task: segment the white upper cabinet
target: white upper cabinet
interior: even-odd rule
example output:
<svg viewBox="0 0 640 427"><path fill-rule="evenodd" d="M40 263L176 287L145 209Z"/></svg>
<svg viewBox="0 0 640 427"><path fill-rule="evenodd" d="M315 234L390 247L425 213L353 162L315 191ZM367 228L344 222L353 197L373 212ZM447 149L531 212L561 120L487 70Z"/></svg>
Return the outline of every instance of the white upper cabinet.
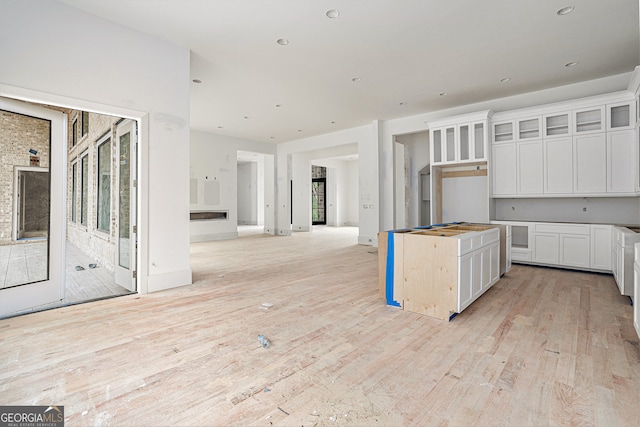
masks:
<svg viewBox="0 0 640 427"><path fill-rule="evenodd" d="M515 122L513 121L507 121L503 122L493 122L493 133L494 143L507 143L515 141L515 136L514 132Z"/></svg>
<svg viewBox="0 0 640 427"><path fill-rule="evenodd" d="M574 173L573 158L573 140L570 136L563 138L552 138L544 141L544 194L571 194L573 191L573 177Z"/></svg>
<svg viewBox="0 0 640 427"><path fill-rule="evenodd" d="M536 140L516 143L517 149L517 184L518 194L523 195L539 195L543 193L543 149L542 140Z"/></svg>
<svg viewBox="0 0 640 427"><path fill-rule="evenodd" d="M607 124L607 131L614 131L632 129L634 128L636 115L635 111L635 102L631 101L627 102L614 104L609 104L606 106Z"/></svg>
<svg viewBox="0 0 640 427"><path fill-rule="evenodd" d="M515 142L508 144L496 144L492 150L492 194L495 196L509 196L516 195L517 157Z"/></svg>
<svg viewBox="0 0 640 427"><path fill-rule="evenodd" d="M539 139L542 137L541 117L534 117L530 118L520 119L516 121L518 133L517 134L517 139L520 141L524 140Z"/></svg>
<svg viewBox="0 0 640 427"><path fill-rule="evenodd" d="M488 111L473 114L453 117L438 121L429 123L431 138L431 165L439 165L475 162L486 162L488 150Z"/></svg>
<svg viewBox="0 0 640 427"><path fill-rule="evenodd" d="M431 131L431 164L443 163L443 154L444 150L442 145L443 141L442 133L443 133L442 129L436 129Z"/></svg>
<svg viewBox="0 0 640 427"><path fill-rule="evenodd" d="M635 183L637 170L636 161L635 130L627 130L625 131L611 132L607 134L607 161L608 165L607 172L607 192L612 193L633 193L635 190Z"/></svg>
<svg viewBox="0 0 640 427"><path fill-rule="evenodd" d="M545 139L571 136L573 133L572 116L571 111L559 113L547 114L543 116L543 130Z"/></svg>
<svg viewBox="0 0 640 427"><path fill-rule="evenodd" d="M516 159L515 169L516 183L515 192L501 179L492 178L492 197L531 197L536 195L552 197L606 196L633 195L640 194L640 142L639 113L640 95L627 92L620 92L530 108L496 113L493 117L492 128L493 132L492 149L494 153L500 146L513 144L512 148L501 150L492 156L491 170L495 174L510 177L514 168L513 164L496 164L495 162L510 161L514 150Z"/></svg>
<svg viewBox="0 0 640 427"><path fill-rule="evenodd" d="M581 134L603 132L605 131L605 106L600 106L598 107L593 107L577 110L574 111L574 134Z"/></svg>
<svg viewBox="0 0 640 427"><path fill-rule="evenodd" d="M607 182L607 159L606 138L604 133L596 133L598 134L579 135L574 137L574 188L576 193L581 194L598 194L606 192Z"/></svg>

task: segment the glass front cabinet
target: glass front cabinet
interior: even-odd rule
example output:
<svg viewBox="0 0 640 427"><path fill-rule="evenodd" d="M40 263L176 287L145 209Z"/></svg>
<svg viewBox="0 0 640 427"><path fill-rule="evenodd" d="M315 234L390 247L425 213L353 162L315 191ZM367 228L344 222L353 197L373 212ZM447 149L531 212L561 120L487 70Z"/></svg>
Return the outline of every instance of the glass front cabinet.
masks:
<svg viewBox="0 0 640 427"><path fill-rule="evenodd" d="M476 162L482 162L487 160L487 146L489 138L488 119L484 118L480 120L473 120L457 122L448 120L446 125L437 122L429 123L431 147L430 152L432 165L460 164Z"/></svg>

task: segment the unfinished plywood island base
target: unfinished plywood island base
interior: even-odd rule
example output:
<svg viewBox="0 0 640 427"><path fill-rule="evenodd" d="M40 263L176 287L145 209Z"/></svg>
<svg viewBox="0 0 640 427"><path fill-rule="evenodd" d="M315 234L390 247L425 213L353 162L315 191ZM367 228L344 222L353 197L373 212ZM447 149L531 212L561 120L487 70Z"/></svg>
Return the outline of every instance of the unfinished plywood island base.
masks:
<svg viewBox="0 0 640 427"><path fill-rule="evenodd" d="M489 226L465 225L425 226L421 229L384 231L378 234L379 250L379 275L380 293L389 305L401 307L405 310L445 320L449 320L466 308L497 282L500 276L500 230Z"/></svg>

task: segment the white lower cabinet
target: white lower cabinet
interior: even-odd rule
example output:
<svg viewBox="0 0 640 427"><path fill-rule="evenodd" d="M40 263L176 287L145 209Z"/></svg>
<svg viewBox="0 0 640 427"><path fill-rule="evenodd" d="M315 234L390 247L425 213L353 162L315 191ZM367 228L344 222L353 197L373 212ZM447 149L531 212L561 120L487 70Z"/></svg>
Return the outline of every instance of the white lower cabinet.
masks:
<svg viewBox="0 0 640 427"><path fill-rule="evenodd" d="M540 233L534 231L533 238L533 246L532 261L545 264L550 264L555 265L559 263L559 235L552 233Z"/></svg>
<svg viewBox="0 0 640 427"><path fill-rule="evenodd" d="M617 276L623 268L620 260L624 258L624 254L616 252L615 238L613 230L614 226L597 224L551 223L517 222L510 222L512 229L528 229L528 244L524 247L512 246L511 250L513 263L536 264L575 268L588 270L611 271Z"/></svg>
<svg viewBox="0 0 640 427"><path fill-rule="evenodd" d="M608 270L612 270L612 242L611 225L591 225L590 236L590 267L595 269Z"/></svg>
<svg viewBox="0 0 640 427"><path fill-rule="evenodd" d="M560 265L575 267L581 267L590 268L590 235L574 235L562 234L559 236L560 244L559 253L560 257L559 262Z"/></svg>
<svg viewBox="0 0 640 427"><path fill-rule="evenodd" d="M498 229L494 229L494 233L486 235L487 239L487 243L481 243L479 247L472 252L459 256L458 269L459 286L458 295L458 313L463 310L491 287L500 277L500 245Z"/></svg>

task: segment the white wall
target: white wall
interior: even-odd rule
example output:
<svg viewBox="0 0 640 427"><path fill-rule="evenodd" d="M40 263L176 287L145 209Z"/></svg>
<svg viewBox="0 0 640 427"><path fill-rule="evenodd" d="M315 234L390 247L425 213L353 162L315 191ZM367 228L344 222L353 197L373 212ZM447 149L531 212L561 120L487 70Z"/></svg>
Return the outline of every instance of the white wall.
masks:
<svg viewBox="0 0 640 427"><path fill-rule="evenodd" d="M237 221L238 225L258 225L258 162L245 162L237 164Z"/></svg>
<svg viewBox="0 0 640 427"><path fill-rule="evenodd" d="M198 182L198 202L190 205L190 210L221 210L228 211L227 220L196 221L190 222L190 241L203 241L228 239L237 237L238 212L238 192L237 151L247 151L264 154L264 220L265 232L272 233L274 228L273 203L273 160L269 160L275 153L275 145L251 141L199 131L191 130L191 158L190 177ZM204 190L205 182L209 180L220 181L220 198L218 204L205 204ZM258 174L256 169L256 180Z"/></svg>
<svg viewBox="0 0 640 427"><path fill-rule="evenodd" d="M352 226L359 226L359 189L358 185L359 181L358 172L358 160L347 161L347 178L348 186L346 194L347 212L347 225Z"/></svg>
<svg viewBox="0 0 640 427"><path fill-rule="evenodd" d="M191 283L188 222L189 171L189 49L169 44L54 1L33 0L29 1L3 1L0 22L0 95L33 101L137 119L141 122L139 152L140 171L139 200L139 245L138 284L141 292L153 291Z"/></svg>
<svg viewBox="0 0 640 427"><path fill-rule="evenodd" d="M405 198L408 200L406 212L406 227L413 227L423 225L420 216L420 206L422 202L422 196L420 193L420 171L429 164L429 132L419 132L417 133L396 136L396 141L404 146L405 150L405 162L404 166L407 171L407 176L405 192ZM396 222L396 228L398 227Z"/></svg>
<svg viewBox="0 0 640 427"><path fill-rule="evenodd" d="M356 161L349 161L334 159L321 159L312 161L313 165L327 167L327 225L336 226L345 226L349 225L349 195L354 186L357 190L357 169L355 177L350 174L350 164L358 165ZM355 185L350 181L355 179ZM357 202L357 192L355 198Z"/></svg>
<svg viewBox="0 0 640 427"><path fill-rule="evenodd" d="M640 197L606 197L602 198L576 197L573 198L502 199L495 199L495 219L499 220L528 221L575 222L579 223L630 224L640 224Z"/></svg>
<svg viewBox="0 0 640 427"><path fill-rule="evenodd" d="M277 234L286 235L291 233L290 216L289 212L290 206L288 190L290 177L296 174L299 167L306 168L306 164L299 158L295 165L288 162L296 154L306 153L308 160L334 157L346 154L358 154L358 185L359 191L358 200L359 244L375 245L378 228L378 132L378 121L370 125L279 144L277 158L277 198L278 202L277 219ZM306 204L306 193L298 196ZM311 175L309 166L309 190L304 189L303 193L310 190Z"/></svg>

